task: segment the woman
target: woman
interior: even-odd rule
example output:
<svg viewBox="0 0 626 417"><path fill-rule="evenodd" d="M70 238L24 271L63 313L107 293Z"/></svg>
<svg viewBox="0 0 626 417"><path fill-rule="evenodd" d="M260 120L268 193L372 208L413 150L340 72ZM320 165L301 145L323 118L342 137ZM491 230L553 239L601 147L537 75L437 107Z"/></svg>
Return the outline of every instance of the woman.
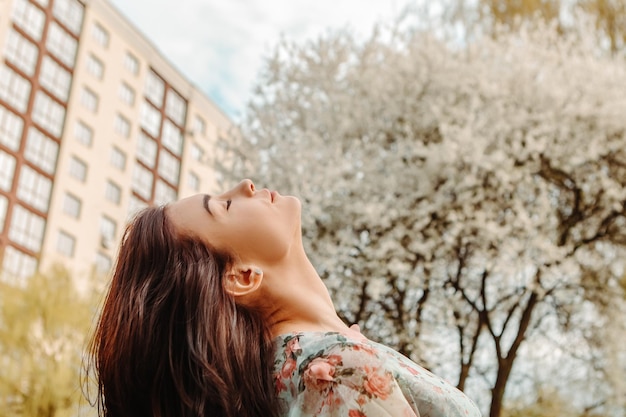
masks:
<svg viewBox="0 0 626 417"><path fill-rule="evenodd" d="M125 232L112 280L91 345L92 360L97 376L99 409L102 417L273 416L431 416L480 416L473 403L452 386L390 349L365 339L355 327L349 328L338 318L326 288L304 252L301 233L299 200L266 190L256 190L251 180L244 180L235 188L219 196L195 195L164 207L148 208L138 214Z"/></svg>

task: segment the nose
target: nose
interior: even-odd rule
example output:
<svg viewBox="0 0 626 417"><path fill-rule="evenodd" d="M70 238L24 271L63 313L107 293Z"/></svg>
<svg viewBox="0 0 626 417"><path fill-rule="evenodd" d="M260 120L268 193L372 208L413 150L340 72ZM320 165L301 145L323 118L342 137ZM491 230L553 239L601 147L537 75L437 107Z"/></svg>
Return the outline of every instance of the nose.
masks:
<svg viewBox="0 0 626 417"><path fill-rule="evenodd" d="M250 197L254 196L255 192L255 187L252 181L248 179L244 179L238 184L229 190L219 196L223 199L231 198L235 196L239 196Z"/></svg>
<svg viewBox="0 0 626 417"><path fill-rule="evenodd" d="M237 187L239 192L240 192L247 196L253 196L255 191L255 187L253 182L249 179L244 179L239 183Z"/></svg>

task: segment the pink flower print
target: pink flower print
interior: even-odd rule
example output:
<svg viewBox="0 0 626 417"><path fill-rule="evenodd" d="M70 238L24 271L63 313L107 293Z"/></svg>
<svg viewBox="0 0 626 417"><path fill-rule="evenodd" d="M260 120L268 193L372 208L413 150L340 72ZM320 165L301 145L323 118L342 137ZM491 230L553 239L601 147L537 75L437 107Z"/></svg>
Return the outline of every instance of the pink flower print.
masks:
<svg viewBox="0 0 626 417"><path fill-rule="evenodd" d="M327 358L318 357L312 360L305 371L303 376L304 384L309 388L320 391L325 389L334 379L335 370L335 366L327 360Z"/></svg>
<svg viewBox="0 0 626 417"><path fill-rule="evenodd" d="M299 344L299 338L295 337L288 341L285 349L285 353L287 357L290 357L292 353L297 353L302 350Z"/></svg>
<svg viewBox="0 0 626 417"><path fill-rule="evenodd" d="M366 379L364 383L364 387L367 392L373 396L384 400L388 397L391 392L392 388L391 383L391 374L378 372L378 368L371 368L367 366L363 369L366 371Z"/></svg>
<svg viewBox="0 0 626 417"><path fill-rule="evenodd" d="M362 344L355 344L352 349L355 351L362 351L372 356L378 357L377 356L377 354L375 350L370 346L364 343Z"/></svg>
<svg viewBox="0 0 626 417"><path fill-rule="evenodd" d="M323 402L324 407L325 406L329 408L327 409L333 410L339 407L342 403L342 399L340 396L336 396L333 390L329 390Z"/></svg>
<svg viewBox="0 0 626 417"><path fill-rule="evenodd" d="M340 355L334 354L336 355L329 355L326 357L326 361L334 367L335 367L338 365L342 364L342 356Z"/></svg>
<svg viewBox="0 0 626 417"><path fill-rule="evenodd" d="M276 393L279 394L283 391L285 391L288 389L279 375L276 375L275 378L275 383Z"/></svg>
<svg viewBox="0 0 626 417"><path fill-rule="evenodd" d="M283 378L290 378L296 368L296 362L293 358L289 357L288 357L286 361L285 361L281 370L280 375Z"/></svg>
<svg viewBox="0 0 626 417"><path fill-rule="evenodd" d="M349 413L348 417L365 417L367 416L360 411L361 410L352 409L348 411L350 412Z"/></svg>
<svg viewBox="0 0 626 417"><path fill-rule="evenodd" d="M401 365L404 369L408 370L411 374L415 376L420 374L420 372L416 369L413 367L407 365L403 363L401 363Z"/></svg>

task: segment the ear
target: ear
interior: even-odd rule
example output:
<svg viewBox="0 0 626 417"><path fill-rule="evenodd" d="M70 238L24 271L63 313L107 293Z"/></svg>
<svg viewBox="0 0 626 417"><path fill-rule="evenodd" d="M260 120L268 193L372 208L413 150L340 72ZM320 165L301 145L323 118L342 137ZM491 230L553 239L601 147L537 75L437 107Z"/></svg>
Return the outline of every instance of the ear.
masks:
<svg viewBox="0 0 626 417"><path fill-rule="evenodd" d="M228 293L235 297L240 297L252 294L260 287L263 279L263 272L260 268L249 265L247 266L237 266L232 268L227 274L225 278L225 288Z"/></svg>

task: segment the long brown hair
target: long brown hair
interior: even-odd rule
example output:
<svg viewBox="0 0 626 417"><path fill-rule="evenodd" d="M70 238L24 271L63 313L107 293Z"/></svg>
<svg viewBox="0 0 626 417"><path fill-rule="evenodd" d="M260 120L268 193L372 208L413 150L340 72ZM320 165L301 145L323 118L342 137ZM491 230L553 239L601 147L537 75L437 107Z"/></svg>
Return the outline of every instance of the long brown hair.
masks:
<svg viewBox="0 0 626 417"><path fill-rule="evenodd" d="M179 234L168 219L165 207L150 207L139 213L125 231L109 290L89 348L88 373L94 371L98 389L96 398L100 417L141 417L276 416L279 408L272 376L274 349L269 329L258 312L237 304L224 289L222 279L233 258L230 254L214 250L196 238Z"/></svg>

